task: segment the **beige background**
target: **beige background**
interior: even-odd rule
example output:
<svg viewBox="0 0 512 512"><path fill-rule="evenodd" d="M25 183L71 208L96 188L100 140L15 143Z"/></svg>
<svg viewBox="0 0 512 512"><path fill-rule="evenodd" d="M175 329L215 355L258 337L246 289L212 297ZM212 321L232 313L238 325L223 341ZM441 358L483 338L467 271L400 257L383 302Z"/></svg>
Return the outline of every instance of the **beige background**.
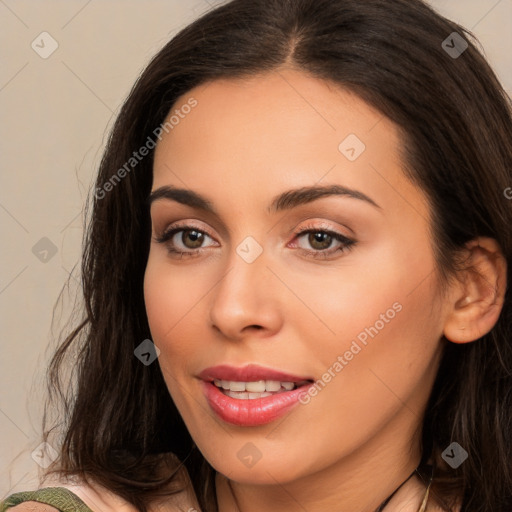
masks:
<svg viewBox="0 0 512 512"><path fill-rule="evenodd" d="M0 499L9 493L34 487L39 467L30 455L38 445L42 380L48 344L53 337L50 331L53 308L59 293L70 274L72 287L78 285L76 264L79 258L82 229L82 207L97 166L108 128L136 77L150 57L179 29L217 2L213 0L108 1L0 0L0 43L3 58L0 70L1 153L0 226L2 231L0 285L1 334L0 409ZM432 5L445 15L473 30L508 92L512 94L512 0L432 0ZM31 47L33 40L39 53L49 52L52 43L48 36L38 36L47 31L59 46L46 60ZM61 325L57 316L56 331Z"/></svg>

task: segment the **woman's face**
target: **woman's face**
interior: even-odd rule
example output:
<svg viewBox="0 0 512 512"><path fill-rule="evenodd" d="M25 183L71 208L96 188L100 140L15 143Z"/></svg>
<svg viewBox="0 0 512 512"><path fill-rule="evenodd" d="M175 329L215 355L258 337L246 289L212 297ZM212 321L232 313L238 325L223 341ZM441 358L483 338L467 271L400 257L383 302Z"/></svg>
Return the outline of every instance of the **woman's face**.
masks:
<svg viewBox="0 0 512 512"><path fill-rule="evenodd" d="M361 469L379 459L393 465L420 459L418 429L438 366L446 307L441 302L429 227L429 210L424 194L403 175L399 134L393 123L352 94L297 71L284 69L248 79L217 81L193 89L172 108L175 118L155 150L152 213L153 238L166 238L166 242L152 240L144 284L145 301L153 340L161 352L158 360L170 392L197 446L218 471L241 482L270 483L292 481L337 465Z"/></svg>

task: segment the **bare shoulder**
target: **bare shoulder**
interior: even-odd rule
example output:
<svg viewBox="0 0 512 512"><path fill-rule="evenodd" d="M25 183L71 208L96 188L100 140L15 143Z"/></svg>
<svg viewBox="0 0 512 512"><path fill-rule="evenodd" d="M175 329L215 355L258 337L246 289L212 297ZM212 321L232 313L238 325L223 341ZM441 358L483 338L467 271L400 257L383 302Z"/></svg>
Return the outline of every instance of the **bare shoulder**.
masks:
<svg viewBox="0 0 512 512"><path fill-rule="evenodd" d="M11 508L9 508L9 511L16 512L60 512L55 508L48 505L36 502L30 501L22 503Z"/></svg>
<svg viewBox="0 0 512 512"><path fill-rule="evenodd" d="M45 482L45 486L47 485L66 488L82 500L89 509L93 512L138 512L138 509L120 496L112 492L106 488L92 481L85 482L77 480L66 480L60 479ZM157 503L150 505L149 512L181 512L184 510L199 510L199 506L191 483L186 470L181 474L184 490L178 493L171 494ZM13 512L22 512L25 510L30 511L39 512L39 508L16 509L12 508ZM40 510L46 512L53 512L56 510L51 507Z"/></svg>

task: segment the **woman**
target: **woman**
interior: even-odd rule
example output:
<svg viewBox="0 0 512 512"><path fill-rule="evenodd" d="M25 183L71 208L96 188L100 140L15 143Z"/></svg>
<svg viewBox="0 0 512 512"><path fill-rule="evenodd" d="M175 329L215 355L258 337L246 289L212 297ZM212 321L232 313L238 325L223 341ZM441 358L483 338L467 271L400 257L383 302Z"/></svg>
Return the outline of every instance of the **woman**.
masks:
<svg viewBox="0 0 512 512"><path fill-rule="evenodd" d="M40 491L17 494L5 501L4 510L192 510L239 512L319 510L509 512L512 508L511 439L512 311L508 267L512 258L510 187L512 183L512 124L509 98L464 29L438 15L419 0L235 0L213 10L179 33L152 61L136 83L118 118L100 167L82 265L86 316L57 351L50 370L50 391L64 402L65 429L59 456ZM61 376L70 355L76 372L76 388L66 388ZM57 444L47 416L45 442Z"/></svg>

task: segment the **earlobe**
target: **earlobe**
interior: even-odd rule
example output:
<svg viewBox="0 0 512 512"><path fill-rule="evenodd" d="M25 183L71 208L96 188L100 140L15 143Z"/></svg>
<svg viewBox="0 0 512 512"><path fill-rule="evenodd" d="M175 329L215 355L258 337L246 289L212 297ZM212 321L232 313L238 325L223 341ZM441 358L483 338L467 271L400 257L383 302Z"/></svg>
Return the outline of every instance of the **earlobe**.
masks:
<svg viewBox="0 0 512 512"><path fill-rule="evenodd" d="M477 340L489 332L497 322L503 306L506 289L507 277L507 264L499 245L493 238L480 237L466 243L467 257L467 267L462 272L457 283L453 285L452 300L449 313L446 319L443 334L450 341L454 343L467 343Z"/></svg>

